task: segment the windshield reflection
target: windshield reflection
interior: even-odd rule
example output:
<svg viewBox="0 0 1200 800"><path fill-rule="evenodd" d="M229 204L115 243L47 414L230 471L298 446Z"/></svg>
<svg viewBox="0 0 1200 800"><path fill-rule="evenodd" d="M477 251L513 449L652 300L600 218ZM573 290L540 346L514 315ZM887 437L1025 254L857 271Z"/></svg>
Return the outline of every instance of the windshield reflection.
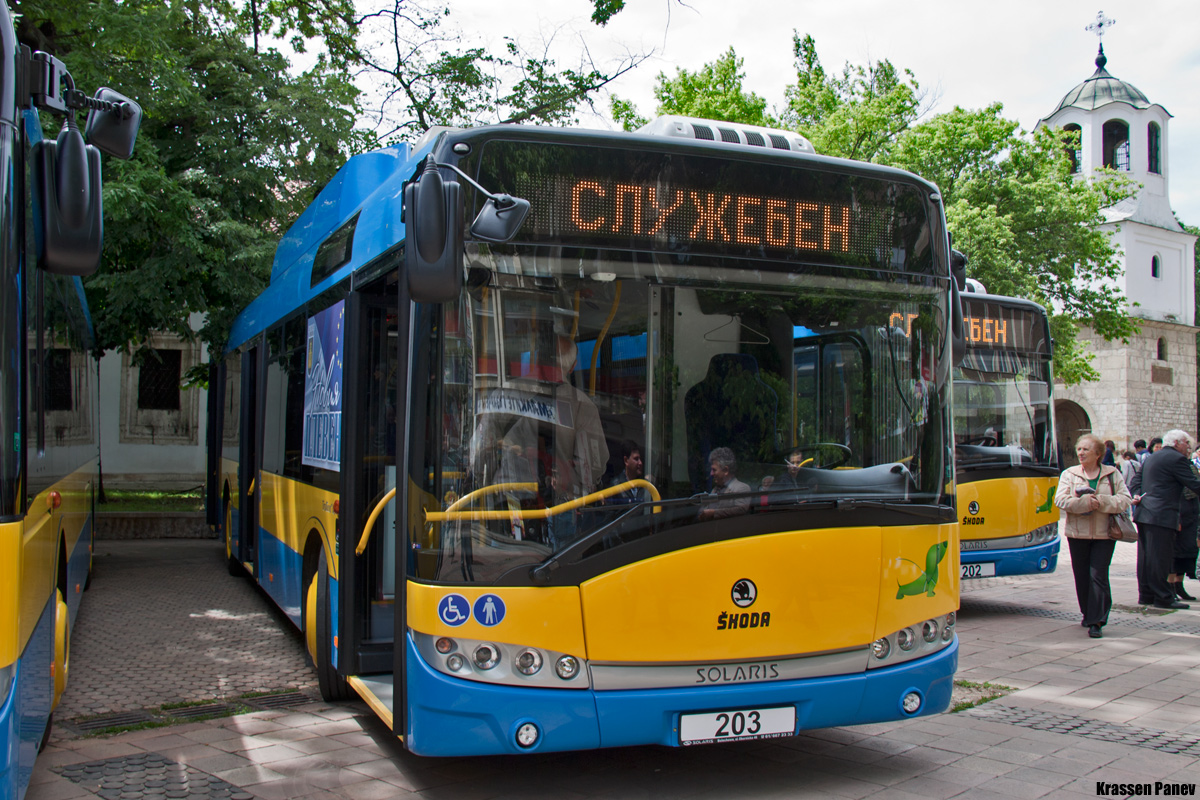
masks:
<svg viewBox="0 0 1200 800"><path fill-rule="evenodd" d="M929 286L901 286L885 294L874 283L825 280L823 288L789 286L796 276L771 276L772 283L751 288L695 281L683 286L623 276L635 272L615 262L607 269L562 275L542 262L543 274L525 276L501 262L488 280L445 307L441 336L441 381L429 386L431 406L440 410L438 447L430 447L424 472L425 520L419 577L447 581L494 581L527 567L557 560L579 561L664 530L699 525L725 525L730 519L852 498L904 503L936 503L944 490L946 367L943 297Z"/></svg>

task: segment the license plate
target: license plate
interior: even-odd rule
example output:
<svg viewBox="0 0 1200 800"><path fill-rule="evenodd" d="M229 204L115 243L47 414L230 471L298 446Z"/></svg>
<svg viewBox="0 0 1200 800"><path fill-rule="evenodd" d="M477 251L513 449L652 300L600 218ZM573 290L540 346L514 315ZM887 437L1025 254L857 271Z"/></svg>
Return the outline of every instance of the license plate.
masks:
<svg viewBox="0 0 1200 800"><path fill-rule="evenodd" d="M682 745L691 745L785 737L795 734L796 717L795 706L778 708L743 709L703 714L683 714L680 720L680 740Z"/></svg>
<svg viewBox="0 0 1200 800"><path fill-rule="evenodd" d="M984 562L986 563L961 564L961 579L969 579L991 577L995 577L995 564L991 562Z"/></svg>

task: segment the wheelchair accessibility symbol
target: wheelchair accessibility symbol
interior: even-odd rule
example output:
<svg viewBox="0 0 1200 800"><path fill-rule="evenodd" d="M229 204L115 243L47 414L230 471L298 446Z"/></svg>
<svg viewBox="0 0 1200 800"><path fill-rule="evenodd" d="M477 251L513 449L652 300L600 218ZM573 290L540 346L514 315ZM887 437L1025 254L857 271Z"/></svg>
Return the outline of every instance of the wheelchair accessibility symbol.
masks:
<svg viewBox="0 0 1200 800"><path fill-rule="evenodd" d="M464 596L457 594L448 594L442 598L438 605L438 615L442 622L448 625L456 627L470 619L470 603Z"/></svg>
<svg viewBox="0 0 1200 800"><path fill-rule="evenodd" d="M479 624L489 627L497 625L504 619L506 608L502 598L493 594L484 594L475 601L473 609L475 619Z"/></svg>

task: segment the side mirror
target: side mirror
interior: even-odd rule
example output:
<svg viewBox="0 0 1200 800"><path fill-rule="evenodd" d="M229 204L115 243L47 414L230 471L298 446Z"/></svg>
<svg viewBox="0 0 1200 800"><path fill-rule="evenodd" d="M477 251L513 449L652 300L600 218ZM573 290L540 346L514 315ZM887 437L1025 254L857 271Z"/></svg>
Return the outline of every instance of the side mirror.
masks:
<svg viewBox="0 0 1200 800"><path fill-rule="evenodd" d="M36 144L32 153L34 179L34 232L38 264L49 273L85 277L95 272L99 265L103 241L102 182L100 151L86 144L78 130L65 125L55 142L43 141Z"/></svg>
<svg viewBox="0 0 1200 800"><path fill-rule="evenodd" d="M137 103L112 89L105 87L96 92L95 100L113 105L106 110L93 110L89 115L86 126L85 135L88 143L108 155L125 160L131 157L139 130L142 117L142 109Z"/></svg>
<svg viewBox="0 0 1200 800"><path fill-rule="evenodd" d="M419 177L404 187L405 237L405 269L411 298L418 302L443 303L457 298L461 291L463 276L463 199L460 184L456 181L444 180L433 157L429 156Z"/></svg>
<svg viewBox="0 0 1200 800"><path fill-rule="evenodd" d="M500 194L488 199L472 224L470 231L474 238L489 242L502 243L511 240L523 223L530 209L530 201L505 194Z"/></svg>
<svg viewBox="0 0 1200 800"><path fill-rule="evenodd" d="M950 266L950 272L959 290L962 291L966 289L966 268L968 261L968 257L963 253L957 250L951 249Z"/></svg>

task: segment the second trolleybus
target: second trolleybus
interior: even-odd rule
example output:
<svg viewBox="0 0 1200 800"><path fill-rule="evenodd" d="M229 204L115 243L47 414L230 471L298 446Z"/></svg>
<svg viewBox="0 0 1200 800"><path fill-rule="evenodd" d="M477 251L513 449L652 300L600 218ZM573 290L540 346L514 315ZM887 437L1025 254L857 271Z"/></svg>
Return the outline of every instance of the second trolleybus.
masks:
<svg viewBox="0 0 1200 800"><path fill-rule="evenodd" d="M517 753L645 744L684 745L793 735L802 729L909 718L946 709L957 661L958 545L954 507L950 371L958 320L943 209L935 186L899 170L817 156L795 133L665 117L636 134L505 126L446 131L352 158L280 241L269 286L238 318L213 382L210 518L224 533L231 571L250 573L304 633L324 697L361 696L412 752L428 755ZM797 352L798 329L820 339L816 354Z"/></svg>
<svg viewBox="0 0 1200 800"><path fill-rule="evenodd" d="M1053 411L1052 344L1046 310L1032 301L968 291L962 294L966 356L954 371L954 426L958 511L960 519L961 575L966 579L1054 572L1060 547L1058 528L1059 511L1053 501L1059 474Z"/></svg>
<svg viewBox="0 0 1200 800"><path fill-rule="evenodd" d="M103 88L92 98L77 90L63 61L19 44L10 10L0 9L0 234L0 479L0 800L19 800L26 795L37 754L50 735L53 714L68 681L71 630L91 575L93 528L99 464L98 376L92 323L80 277L98 269L102 247L101 152L128 159L140 122L140 108L113 90ZM42 116L64 121L56 138L43 136ZM75 115L88 110L82 132Z"/></svg>

